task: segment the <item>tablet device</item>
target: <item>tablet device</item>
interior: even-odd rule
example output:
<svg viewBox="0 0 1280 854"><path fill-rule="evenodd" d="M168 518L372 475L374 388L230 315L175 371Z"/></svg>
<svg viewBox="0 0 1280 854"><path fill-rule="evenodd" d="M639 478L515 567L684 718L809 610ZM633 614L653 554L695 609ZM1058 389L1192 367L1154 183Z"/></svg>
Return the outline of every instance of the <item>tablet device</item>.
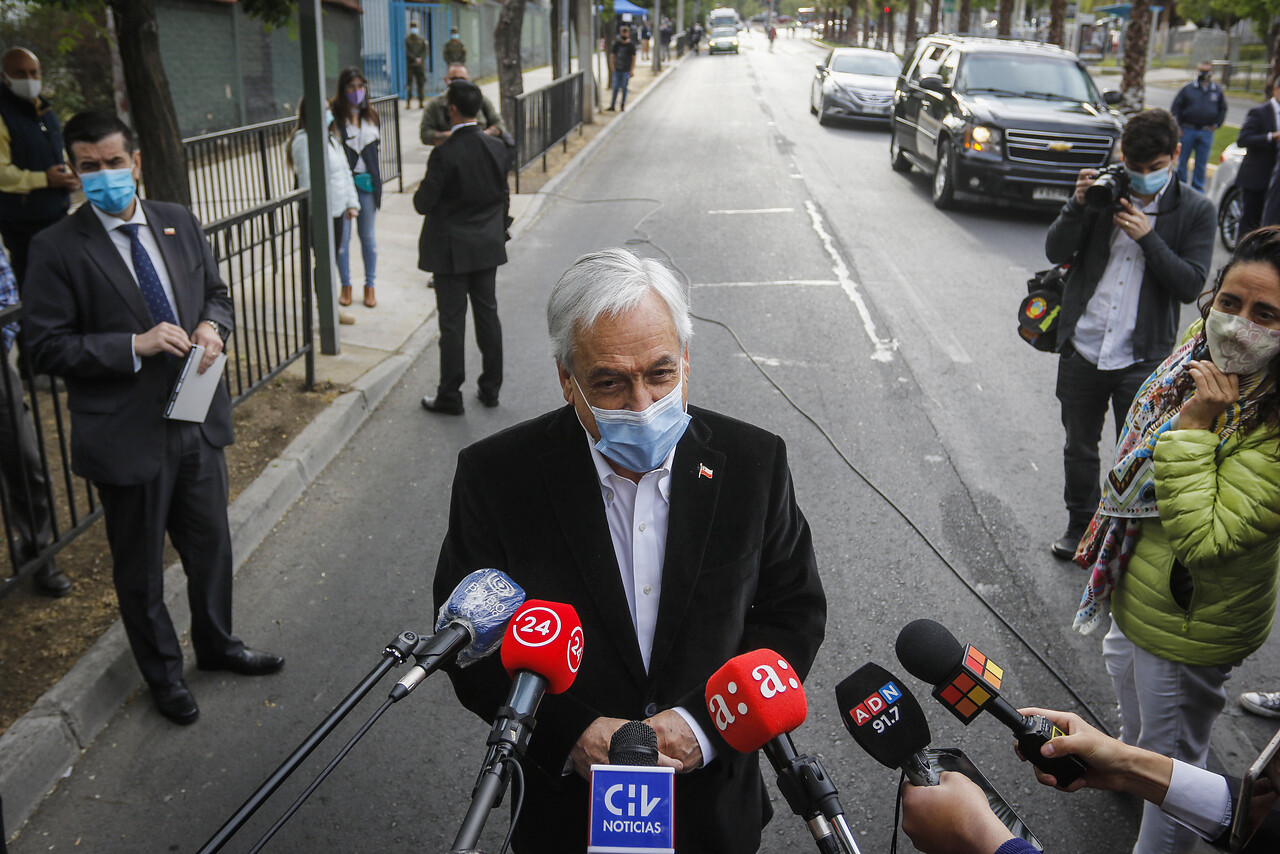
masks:
<svg viewBox="0 0 1280 854"><path fill-rule="evenodd" d="M1280 731L1278 731L1250 767L1241 782L1241 786L1232 823L1229 842L1231 851L1241 851L1247 844L1276 800L1273 792L1280 787L1274 784L1280 783ZM1272 792L1258 792L1258 781L1266 776L1273 783Z"/></svg>
<svg viewBox="0 0 1280 854"><path fill-rule="evenodd" d="M955 748L929 748L922 751L928 764L939 771L952 771L962 773L978 785L986 795L991 810L1014 835L1026 841L1038 850L1043 851L1043 846L1021 818L963 752Z"/></svg>

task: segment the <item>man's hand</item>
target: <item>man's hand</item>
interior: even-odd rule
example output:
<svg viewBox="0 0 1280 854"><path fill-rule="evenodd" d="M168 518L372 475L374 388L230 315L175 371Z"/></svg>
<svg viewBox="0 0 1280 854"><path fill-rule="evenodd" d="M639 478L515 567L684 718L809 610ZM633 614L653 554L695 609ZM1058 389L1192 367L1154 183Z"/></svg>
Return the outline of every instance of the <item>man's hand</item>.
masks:
<svg viewBox="0 0 1280 854"><path fill-rule="evenodd" d="M1150 222L1145 213L1137 208L1127 199L1122 198L1118 201L1120 209L1113 217L1114 224L1128 235L1132 240L1137 241L1151 231L1152 227Z"/></svg>
<svg viewBox="0 0 1280 854"><path fill-rule="evenodd" d="M224 345L220 335L207 323L201 322L196 328L191 337L194 344L203 346L205 350L198 368L198 373L203 374L213 363L216 357L222 352Z"/></svg>
<svg viewBox="0 0 1280 854"><path fill-rule="evenodd" d="M592 764L607 764L610 743L615 731L629 721L613 718L601 717L593 721L581 735L570 752L569 757L576 772L585 779L590 780L590 769ZM659 733L659 748L658 767L673 767L678 774L682 769L681 763L662 752L663 736ZM677 712L672 714L679 718ZM661 714L650 721L657 719Z"/></svg>
<svg viewBox="0 0 1280 854"><path fill-rule="evenodd" d="M167 353L177 356L185 356L191 346L191 340L180 326L165 322L161 322L143 334L134 336L134 352L141 357L148 357L163 353Z"/></svg>
<svg viewBox="0 0 1280 854"><path fill-rule="evenodd" d="M700 746L695 735L684 718L676 711L669 709L643 721L655 730L660 756L659 765L664 766L668 764L661 761L663 757L669 757L679 764L675 765L677 773L681 773L691 771L701 766L703 759Z"/></svg>
<svg viewBox="0 0 1280 854"><path fill-rule="evenodd" d="M1239 377L1235 374L1225 374L1213 362L1192 360L1187 365L1195 383L1195 392L1180 409L1178 425L1180 429L1211 429L1214 419L1239 399Z"/></svg>
<svg viewBox="0 0 1280 854"><path fill-rule="evenodd" d="M496 137L501 137L501 130L495 125L491 125L485 128L484 133Z"/></svg>
<svg viewBox="0 0 1280 854"><path fill-rule="evenodd" d="M430 145L437 146L441 144L451 136L451 131L437 131L432 134Z"/></svg>
<svg viewBox="0 0 1280 854"><path fill-rule="evenodd" d="M1075 187L1074 197L1076 202L1081 205L1084 205L1085 192L1095 181L1100 171L1090 168L1086 168L1081 170L1078 174Z"/></svg>
<svg viewBox="0 0 1280 854"><path fill-rule="evenodd" d="M45 170L49 188L57 189L76 190L80 188L80 181L77 175L65 164L56 164Z"/></svg>
<svg viewBox="0 0 1280 854"><path fill-rule="evenodd" d="M920 787L904 782L902 786L902 828L917 850L927 854L992 854L1013 835L990 809L986 796L980 787L963 774L955 772L942 772L940 785Z"/></svg>
<svg viewBox="0 0 1280 854"><path fill-rule="evenodd" d="M353 220L357 218L360 212L360 209L356 207L345 209L344 214L345 218L349 220Z"/></svg>

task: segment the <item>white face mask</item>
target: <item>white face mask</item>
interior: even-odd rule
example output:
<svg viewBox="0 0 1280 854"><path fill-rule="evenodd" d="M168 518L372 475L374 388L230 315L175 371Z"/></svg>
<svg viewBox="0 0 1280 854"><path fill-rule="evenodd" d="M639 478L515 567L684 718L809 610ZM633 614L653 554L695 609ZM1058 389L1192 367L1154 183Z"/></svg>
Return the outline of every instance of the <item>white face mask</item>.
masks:
<svg viewBox="0 0 1280 854"><path fill-rule="evenodd" d="M1242 317L1225 313L1211 308L1205 324L1206 337L1211 357L1215 365L1225 373L1247 375L1263 368L1280 352L1280 331L1261 326Z"/></svg>
<svg viewBox="0 0 1280 854"><path fill-rule="evenodd" d="M0 77L8 88L17 96L29 100L34 100L41 94L42 82L37 79L13 79L5 72Z"/></svg>

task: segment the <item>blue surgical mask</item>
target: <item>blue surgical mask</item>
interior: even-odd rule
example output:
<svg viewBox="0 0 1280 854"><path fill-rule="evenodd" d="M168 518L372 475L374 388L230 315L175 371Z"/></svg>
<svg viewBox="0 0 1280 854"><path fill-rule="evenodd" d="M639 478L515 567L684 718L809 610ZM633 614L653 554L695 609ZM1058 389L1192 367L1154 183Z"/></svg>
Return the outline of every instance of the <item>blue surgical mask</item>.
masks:
<svg viewBox="0 0 1280 854"><path fill-rule="evenodd" d="M1126 171L1132 192L1142 195L1153 195L1159 192L1168 180L1170 167L1167 167L1144 174L1138 173L1126 167Z"/></svg>
<svg viewBox="0 0 1280 854"><path fill-rule="evenodd" d="M593 414L600 437L594 447L604 456L631 472L642 473L656 470L671 452L685 431L691 418L683 408L683 381L681 368L681 378L674 389L642 411L601 409L587 404ZM575 377L574 382L580 394L586 399Z"/></svg>
<svg viewBox="0 0 1280 854"><path fill-rule="evenodd" d="M123 212L136 196L136 185L130 168L123 168L82 173L80 177L82 187L88 201L95 207L109 214L117 214Z"/></svg>

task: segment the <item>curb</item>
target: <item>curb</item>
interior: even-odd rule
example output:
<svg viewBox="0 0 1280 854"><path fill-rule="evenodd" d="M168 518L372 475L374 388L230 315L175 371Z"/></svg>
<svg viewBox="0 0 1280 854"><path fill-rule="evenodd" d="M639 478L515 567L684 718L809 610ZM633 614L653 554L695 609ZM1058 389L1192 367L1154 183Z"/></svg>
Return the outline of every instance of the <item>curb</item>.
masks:
<svg viewBox="0 0 1280 854"><path fill-rule="evenodd" d="M118 619L59 681L35 702L35 706L0 735L0 791L4 796L3 825L12 837L53 789L131 695L144 685L134 661L121 623ZM259 546L300 495L339 452L437 334L430 315L398 351L371 369L316 417L227 508L233 543L233 575ZM166 601L179 636L189 631L190 620L181 565L177 562L165 571Z"/></svg>

